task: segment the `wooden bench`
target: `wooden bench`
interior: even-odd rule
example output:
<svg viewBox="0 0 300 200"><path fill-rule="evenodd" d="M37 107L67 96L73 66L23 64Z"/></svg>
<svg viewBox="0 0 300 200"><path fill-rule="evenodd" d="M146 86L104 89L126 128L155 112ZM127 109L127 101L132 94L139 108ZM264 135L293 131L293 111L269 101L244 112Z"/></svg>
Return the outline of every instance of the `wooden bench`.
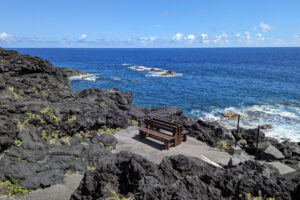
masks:
<svg viewBox="0 0 300 200"><path fill-rule="evenodd" d="M187 141L187 137L188 131L183 129L183 126L182 125L169 122L159 119L155 118L150 119L156 121L157 121L167 124L175 126L177 126L178 130L177 129L178 135L178 140L180 141L178 141L176 146L182 143L181 142L181 141L185 142Z"/></svg>
<svg viewBox="0 0 300 200"><path fill-rule="evenodd" d="M149 120L145 120L146 127L140 127L139 130L139 134L141 138L150 137L157 139L164 142L165 143L165 147L167 150L172 146L176 146L177 144L177 126L172 125L168 124L165 124L159 121L156 121L151 119Z"/></svg>
<svg viewBox="0 0 300 200"><path fill-rule="evenodd" d="M139 130L139 134L141 138L150 137L157 139L164 142L167 150L172 146L176 146L180 144L182 140L183 141L187 141L187 135L188 131L184 130L182 126L174 123L169 122L155 118L151 118L150 120L145 120L146 127L140 127Z"/></svg>

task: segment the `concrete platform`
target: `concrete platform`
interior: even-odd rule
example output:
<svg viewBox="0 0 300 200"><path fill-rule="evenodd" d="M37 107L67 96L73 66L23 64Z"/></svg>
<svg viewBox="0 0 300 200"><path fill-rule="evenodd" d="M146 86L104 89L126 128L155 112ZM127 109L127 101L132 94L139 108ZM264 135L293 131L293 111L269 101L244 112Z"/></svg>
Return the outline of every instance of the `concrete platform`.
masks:
<svg viewBox="0 0 300 200"><path fill-rule="evenodd" d="M118 139L118 143L114 152L127 151L140 155L149 160L157 164L159 164L165 156L169 156L181 154L188 156L200 158L200 155L204 156L213 161L220 164L227 165L227 164L231 157L231 155L218 149L210 147L204 143L199 141L192 137L188 137L187 142L182 142L179 146L175 147L171 147L169 150L165 150L163 144L157 140L148 137L145 139L139 137L138 132L138 127L133 126L127 128L120 131L114 135Z"/></svg>
<svg viewBox="0 0 300 200"><path fill-rule="evenodd" d="M273 162L264 162L267 164L271 165L279 170L279 173L282 175L288 174L296 171L296 170L284 164L277 161Z"/></svg>
<svg viewBox="0 0 300 200"><path fill-rule="evenodd" d="M28 193L28 194L21 196L4 196L0 197L0 200L29 200L69 200L74 190L76 190L80 183L83 177L83 175L78 173L76 173L64 178L65 183L52 185L53 186L43 189L39 189Z"/></svg>

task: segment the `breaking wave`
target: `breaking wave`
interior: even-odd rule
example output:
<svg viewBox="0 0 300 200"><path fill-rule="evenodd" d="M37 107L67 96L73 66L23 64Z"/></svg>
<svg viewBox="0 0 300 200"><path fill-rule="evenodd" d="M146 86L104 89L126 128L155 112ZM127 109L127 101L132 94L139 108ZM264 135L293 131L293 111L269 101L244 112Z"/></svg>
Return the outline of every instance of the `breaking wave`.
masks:
<svg viewBox="0 0 300 200"><path fill-rule="evenodd" d="M103 75L98 73L96 74L82 74L74 76L71 76L70 78L71 82L73 80L78 80L91 81L95 81L97 80L99 75Z"/></svg>
<svg viewBox="0 0 300 200"><path fill-rule="evenodd" d="M203 120L213 120L217 121L221 124L230 129L236 128L237 124L237 120L229 120L226 118L220 116L221 113L225 113L232 112L237 113L245 117L240 120L240 126L246 128L255 128L259 125L270 124L272 125L272 129L268 130L264 130L264 132L267 136L275 138L281 140L288 138L292 141L296 142L300 141L300 104L286 104L277 103L273 104L268 104L254 105L240 108L230 107L223 109L214 109L210 112L202 112L199 110L192 110L190 114Z"/></svg>
<svg viewBox="0 0 300 200"><path fill-rule="evenodd" d="M148 71L148 73L144 76L149 77L161 77L165 78L170 77L181 77L182 75L182 73L178 73L171 71L159 68L151 68L143 66L130 66L129 68L133 70L140 71Z"/></svg>

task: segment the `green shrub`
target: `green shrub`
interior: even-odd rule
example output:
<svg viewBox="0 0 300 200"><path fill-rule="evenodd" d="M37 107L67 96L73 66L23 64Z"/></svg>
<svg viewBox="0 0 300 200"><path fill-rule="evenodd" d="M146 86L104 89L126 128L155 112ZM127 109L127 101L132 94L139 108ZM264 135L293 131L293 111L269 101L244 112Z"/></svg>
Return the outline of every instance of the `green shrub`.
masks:
<svg viewBox="0 0 300 200"><path fill-rule="evenodd" d="M108 89L107 92L110 93L114 93L116 92L112 89Z"/></svg>
<svg viewBox="0 0 300 200"><path fill-rule="evenodd" d="M106 150L112 151L114 149L113 146L108 146L107 145Z"/></svg>
<svg viewBox="0 0 300 200"><path fill-rule="evenodd" d="M219 148L221 150L227 151L231 148L230 147L227 142L226 140L222 140L217 143L217 148Z"/></svg>
<svg viewBox="0 0 300 200"><path fill-rule="evenodd" d="M50 119L57 123L60 119L59 120L59 116L58 118L54 113L54 110L50 108L49 109L48 107L43 109L39 112L42 114L45 114L49 116Z"/></svg>
<svg viewBox="0 0 300 200"><path fill-rule="evenodd" d="M128 124L132 126L139 126L139 122L135 120L128 120Z"/></svg>
<svg viewBox="0 0 300 200"><path fill-rule="evenodd" d="M48 138L47 137L47 134L45 130L42 130L41 134L41 138L44 139Z"/></svg>
<svg viewBox="0 0 300 200"><path fill-rule="evenodd" d="M108 200L134 200L134 198L132 197L127 198L123 197L119 197L121 196L115 191L109 187L106 188L109 190L109 191L113 196L105 199Z"/></svg>
<svg viewBox="0 0 300 200"><path fill-rule="evenodd" d="M239 199L244 200L275 200L275 198L271 197L264 197L262 196L262 192L260 191L258 191L258 196L255 196L250 193L243 194L239 194Z"/></svg>
<svg viewBox="0 0 300 200"><path fill-rule="evenodd" d="M86 146L90 145L86 142L82 141L81 144Z"/></svg>
<svg viewBox="0 0 300 200"><path fill-rule="evenodd" d="M7 89L8 90L11 92L15 91L14 90L14 87L10 86L8 86Z"/></svg>
<svg viewBox="0 0 300 200"><path fill-rule="evenodd" d="M73 117L68 118L66 122L69 123L70 123L76 120L77 119L75 115L71 116Z"/></svg>
<svg viewBox="0 0 300 200"><path fill-rule="evenodd" d="M81 134L77 133L73 135L76 137L82 138Z"/></svg>
<svg viewBox="0 0 300 200"><path fill-rule="evenodd" d="M93 166L87 166L87 169L93 171L97 168Z"/></svg>
<svg viewBox="0 0 300 200"><path fill-rule="evenodd" d="M37 89L36 86L33 86L31 89L34 91L38 90Z"/></svg>
<svg viewBox="0 0 300 200"><path fill-rule="evenodd" d="M21 146L23 142L20 140L14 140L14 145L20 147Z"/></svg>
<svg viewBox="0 0 300 200"><path fill-rule="evenodd" d="M5 181L0 179L0 185L1 191L0 195L24 195L31 191L33 190L29 190L18 185L16 181L16 183L12 183L9 181Z"/></svg>
<svg viewBox="0 0 300 200"><path fill-rule="evenodd" d="M20 98L22 96L18 94L19 93L13 92L13 98L16 99Z"/></svg>
<svg viewBox="0 0 300 200"><path fill-rule="evenodd" d="M53 139L58 139L58 134L56 133L52 133L51 136Z"/></svg>
<svg viewBox="0 0 300 200"><path fill-rule="evenodd" d="M50 166L46 164L45 166L44 164L45 168L49 169L50 167Z"/></svg>
<svg viewBox="0 0 300 200"><path fill-rule="evenodd" d="M105 101L101 101L101 105L105 106L109 106L108 105Z"/></svg>
<svg viewBox="0 0 300 200"><path fill-rule="evenodd" d="M44 96L46 96L47 92L46 94L46 91L42 91L41 94Z"/></svg>
<svg viewBox="0 0 300 200"><path fill-rule="evenodd" d="M27 124L30 123L31 120L37 120L41 122L41 123L45 123L45 122L39 114L28 113L24 113L26 114L26 119L23 123L23 124Z"/></svg>
<svg viewBox="0 0 300 200"><path fill-rule="evenodd" d="M70 146L71 144L70 137L66 136L68 137L62 137L61 140L66 144Z"/></svg>
<svg viewBox="0 0 300 200"><path fill-rule="evenodd" d="M119 130L120 132L120 128L114 128L116 129L112 128L108 128L105 126L97 130L98 132L102 134L106 134L111 135L117 133Z"/></svg>

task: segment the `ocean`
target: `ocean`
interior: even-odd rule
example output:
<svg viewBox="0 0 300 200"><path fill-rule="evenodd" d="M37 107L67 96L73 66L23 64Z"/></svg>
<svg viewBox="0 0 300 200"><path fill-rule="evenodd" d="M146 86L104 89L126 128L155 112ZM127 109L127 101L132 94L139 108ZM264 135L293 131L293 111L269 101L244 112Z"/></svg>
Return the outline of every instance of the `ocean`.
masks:
<svg viewBox="0 0 300 200"><path fill-rule="evenodd" d="M79 92L84 89L93 87L101 89L117 88L123 91L132 91L134 96L133 104L152 108L174 106L182 108L185 114L191 117L206 120L216 120L228 128L235 128L237 122L219 117L222 112L236 112L246 117L241 120L241 127L252 128L265 124L271 124L273 128L264 132L269 136L280 139L289 138L293 141L300 141L300 48L208 48L186 49L98 49L28 48L17 49L21 53L42 57L50 61L54 66L72 68L94 74L86 79L72 78L72 89ZM171 77L164 77L161 72L153 72L148 70L152 68L159 68L163 70L171 70L176 73Z"/></svg>

